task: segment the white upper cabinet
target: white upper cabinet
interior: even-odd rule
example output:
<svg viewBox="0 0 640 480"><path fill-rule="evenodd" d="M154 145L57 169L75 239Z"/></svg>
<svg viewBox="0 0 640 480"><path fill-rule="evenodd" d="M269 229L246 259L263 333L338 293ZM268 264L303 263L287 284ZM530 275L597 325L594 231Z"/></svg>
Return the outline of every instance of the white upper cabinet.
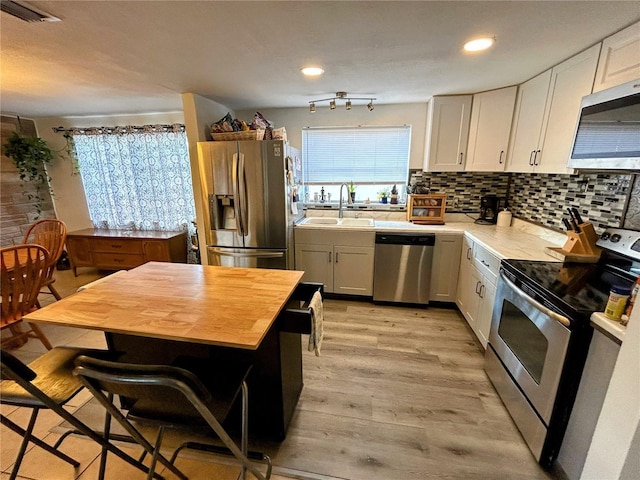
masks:
<svg viewBox="0 0 640 480"><path fill-rule="evenodd" d="M466 171L504 171L506 163L507 152L517 90L516 85L505 88L480 93L473 96L466 166Z"/></svg>
<svg viewBox="0 0 640 480"><path fill-rule="evenodd" d="M553 68L549 91L547 109L543 130L542 149L536 158L536 163L534 171L542 173L569 173L573 170L567 168L579 115L582 97L591 93L600 50L600 43Z"/></svg>
<svg viewBox="0 0 640 480"><path fill-rule="evenodd" d="M591 93L600 49L598 44L575 56L521 85L516 103L507 163L507 171L514 172L559 173L568 173L567 165L579 112L582 97Z"/></svg>
<svg viewBox="0 0 640 480"><path fill-rule="evenodd" d="M465 167L466 153L468 139L472 100L472 95L457 95L455 96L436 96L429 101L427 115L427 128L425 142L424 170L432 172L455 171L463 171Z"/></svg>
<svg viewBox="0 0 640 480"><path fill-rule="evenodd" d="M507 156L508 160L507 170L513 172L532 172L534 167L534 157L539 147L547 97L551 75L551 70L549 70L520 85L517 98L511 131L511 138Z"/></svg>
<svg viewBox="0 0 640 480"><path fill-rule="evenodd" d="M596 92L640 78L640 21L609 37L602 42L602 49L597 69L593 91Z"/></svg>

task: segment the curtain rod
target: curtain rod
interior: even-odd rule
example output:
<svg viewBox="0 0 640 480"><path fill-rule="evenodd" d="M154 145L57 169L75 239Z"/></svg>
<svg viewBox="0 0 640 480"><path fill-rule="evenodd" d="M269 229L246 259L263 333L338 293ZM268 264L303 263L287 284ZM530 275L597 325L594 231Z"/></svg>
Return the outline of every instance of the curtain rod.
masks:
<svg viewBox="0 0 640 480"><path fill-rule="evenodd" d="M157 131L184 131L186 127L182 124L175 123L177 124L161 124L151 125L135 126L129 125L125 126L99 127L73 127L67 128L60 126L51 128L55 133L66 132L77 134L84 134L117 133L115 134L130 133L140 131L146 131L150 132Z"/></svg>

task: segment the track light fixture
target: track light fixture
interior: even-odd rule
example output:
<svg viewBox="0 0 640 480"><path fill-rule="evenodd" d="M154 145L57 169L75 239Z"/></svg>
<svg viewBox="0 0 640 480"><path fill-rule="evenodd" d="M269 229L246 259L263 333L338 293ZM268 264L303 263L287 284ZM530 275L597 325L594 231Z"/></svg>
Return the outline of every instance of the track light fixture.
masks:
<svg viewBox="0 0 640 480"><path fill-rule="evenodd" d="M346 92L336 92L335 96L333 97L309 101L309 107L310 113L314 113L316 110L316 103L320 102L329 101L329 107L332 111L336 109L336 100L345 100L345 110L352 110L352 100L369 100L367 107L369 111L374 110L373 102L377 98L365 97L348 97Z"/></svg>

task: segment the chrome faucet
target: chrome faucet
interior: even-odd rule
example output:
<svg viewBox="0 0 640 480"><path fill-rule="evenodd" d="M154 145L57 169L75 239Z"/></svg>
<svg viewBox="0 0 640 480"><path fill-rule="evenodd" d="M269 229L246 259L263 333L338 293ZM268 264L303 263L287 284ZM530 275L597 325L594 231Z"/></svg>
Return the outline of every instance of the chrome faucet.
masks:
<svg viewBox="0 0 640 480"><path fill-rule="evenodd" d="M340 186L339 199L339 207L338 218L343 218L343 196L342 191L343 187L347 187L347 193L349 196L349 188L346 183L344 183Z"/></svg>

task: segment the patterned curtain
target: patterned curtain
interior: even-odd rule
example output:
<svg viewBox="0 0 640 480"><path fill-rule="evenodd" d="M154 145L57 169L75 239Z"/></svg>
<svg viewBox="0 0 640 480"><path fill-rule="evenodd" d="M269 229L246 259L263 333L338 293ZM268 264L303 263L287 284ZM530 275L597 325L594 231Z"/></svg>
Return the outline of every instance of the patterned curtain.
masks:
<svg viewBox="0 0 640 480"><path fill-rule="evenodd" d="M186 229L194 234L195 209L187 141L183 126L179 125L157 126L72 129L72 134L92 222L98 228L177 231Z"/></svg>

